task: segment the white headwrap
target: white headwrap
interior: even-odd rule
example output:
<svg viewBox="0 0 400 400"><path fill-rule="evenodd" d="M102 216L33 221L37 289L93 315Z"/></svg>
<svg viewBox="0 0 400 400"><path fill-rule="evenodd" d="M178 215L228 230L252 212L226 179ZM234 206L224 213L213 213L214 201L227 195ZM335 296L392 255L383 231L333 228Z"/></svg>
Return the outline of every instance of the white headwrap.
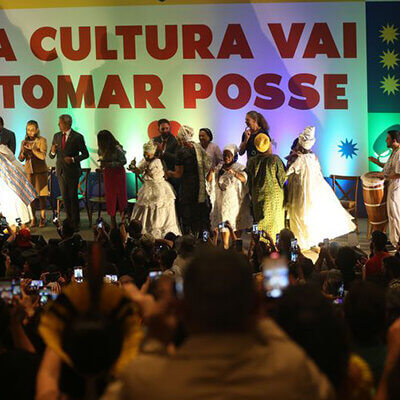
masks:
<svg viewBox="0 0 400 400"><path fill-rule="evenodd" d="M238 150L238 149L236 145L234 144L229 144L224 147L223 151L227 150L227 151L231 152L231 153L235 159L236 154L237 156Z"/></svg>
<svg viewBox="0 0 400 400"><path fill-rule="evenodd" d="M182 141L186 142L190 142L192 139L194 135L194 131L192 127L185 125L181 125L178 132L177 137L181 139Z"/></svg>
<svg viewBox="0 0 400 400"><path fill-rule="evenodd" d="M310 150L313 146L315 142L315 127L311 126L307 126L299 136L299 138L298 143L306 150Z"/></svg>
<svg viewBox="0 0 400 400"><path fill-rule="evenodd" d="M150 154L155 154L157 147L153 140L151 140L147 142L143 145L143 151Z"/></svg>

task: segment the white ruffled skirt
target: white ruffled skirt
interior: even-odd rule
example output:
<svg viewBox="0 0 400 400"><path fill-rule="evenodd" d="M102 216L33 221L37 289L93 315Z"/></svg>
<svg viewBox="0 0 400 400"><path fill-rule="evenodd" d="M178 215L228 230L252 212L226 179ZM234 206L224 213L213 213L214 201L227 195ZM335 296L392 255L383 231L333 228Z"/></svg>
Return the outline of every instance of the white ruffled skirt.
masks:
<svg viewBox="0 0 400 400"><path fill-rule="evenodd" d="M179 227L175 206L175 193L172 186L164 180L155 181L147 180L143 184L138 193L138 197L132 213L131 219L141 220L143 227L143 233L148 233L152 235L156 238L163 238L167 233L171 232L177 235L181 235L181 231Z"/></svg>

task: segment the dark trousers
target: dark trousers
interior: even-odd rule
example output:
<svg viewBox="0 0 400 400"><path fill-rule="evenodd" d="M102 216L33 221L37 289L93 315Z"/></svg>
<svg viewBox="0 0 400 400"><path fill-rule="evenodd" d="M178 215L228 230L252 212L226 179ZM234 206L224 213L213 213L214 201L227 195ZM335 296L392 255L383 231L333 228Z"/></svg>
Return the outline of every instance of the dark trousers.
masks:
<svg viewBox="0 0 400 400"><path fill-rule="evenodd" d="M75 227L78 227L80 221L79 206L78 193L78 189L79 177L67 177L60 175L58 179L65 210L67 215L67 218L71 220Z"/></svg>
<svg viewBox="0 0 400 400"><path fill-rule="evenodd" d="M210 208L208 202L203 203L181 204L181 213L182 229L184 234L192 234L197 237L205 230L209 230L210 226L209 213L210 215Z"/></svg>

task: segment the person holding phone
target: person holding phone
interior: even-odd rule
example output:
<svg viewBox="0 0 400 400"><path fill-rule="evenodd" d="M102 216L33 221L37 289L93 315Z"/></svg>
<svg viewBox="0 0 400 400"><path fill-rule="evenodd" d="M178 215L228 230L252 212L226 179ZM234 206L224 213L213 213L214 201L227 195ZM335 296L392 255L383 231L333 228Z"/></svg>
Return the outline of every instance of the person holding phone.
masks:
<svg viewBox="0 0 400 400"><path fill-rule="evenodd" d="M177 235L181 235L175 208L175 193L170 183L166 181L164 168L160 159L155 156L157 150L157 146L153 141L149 141L143 146L144 158L137 167L134 159L128 168L136 174L141 174L143 179L143 184L139 191L137 200L131 216L131 220L139 220L142 224L142 233L148 233L157 238L163 238L167 233L172 232Z"/></svg>
<svg viewBox="0 0 400 400"><path fill-rule="evenodd" d="M39 228L46 226L46 198L49 194L48 187L48 168L46 163L47 141L44 137L41 137L38 122L31 120L27 122L25 139L21 143L21 150L18 158L21 162L25 161L25 169L28 179L36 191L39 199L40 215ZM31 204L33 216L30 226L36 227L35 200Z"/></svg>
<svg viewBox="0 0 400 400"><path fill-rule="evenodd" d="M300 135L296 148L297 158L292 162L287 171L288 179L288 198L287 207L290 223L290 227L298 241L300 248L305 250L317 245L325 239L332 239L355 230L356 226L352 221L352 217L342 206L332 189L323 177L320 164L315 154L311 150L315 142L315 127L308 126Z"/></svg>
<svg viewBox="0 0 400 400"><path fill-rule="evenodd" d="M210 196L212 200L212 209L210 217L211 221L211 228L217 231L218 224L222 221L229 221L230 225L234 231L239 231L251 227L252 219L250 212L250 199L248 194L247 179L247 175L245 171L245 167L237 162L238 158L238 150L236 145L230 144L223 149L223 162L219 164L216 168L212 168L207 175L207 179L210 189ZM220 229L225 249L229 248L229 240L230 236L228 228L224 226Z"/></svg>

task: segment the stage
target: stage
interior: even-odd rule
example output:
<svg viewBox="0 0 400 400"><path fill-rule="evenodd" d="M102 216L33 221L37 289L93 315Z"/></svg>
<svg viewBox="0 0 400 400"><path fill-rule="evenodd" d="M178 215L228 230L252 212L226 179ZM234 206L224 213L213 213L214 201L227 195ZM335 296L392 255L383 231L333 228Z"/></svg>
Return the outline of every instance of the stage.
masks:
<svg viewBox="0 0 400 400"><path fill-rule="evenodd" d="M49 221L47 225L43 228L34 228L31 230L32 234L38 235L42 235L46 240L60 238L54 226L51 222L51 212L47 212L47 217ZM360 232L358 236L358 247L369 255L369 239L367 239L367 225L368 219L363 218L358 220ZM93 241L94 237L94 226L90 227L86 211L82 210L80 214L81 222L81 229L79 232L83 239L89 241ZM348 238L348 234L334 239L343 246L349 245ZM250 241L250 234L243 234L243 246L246 252ZM315 262L318 256L316 252L308 250L303 253ZM107 223L109 223L109 218L103 211L102 216ZM61 213L61 220L65 217L65 213Z"/></svg>

